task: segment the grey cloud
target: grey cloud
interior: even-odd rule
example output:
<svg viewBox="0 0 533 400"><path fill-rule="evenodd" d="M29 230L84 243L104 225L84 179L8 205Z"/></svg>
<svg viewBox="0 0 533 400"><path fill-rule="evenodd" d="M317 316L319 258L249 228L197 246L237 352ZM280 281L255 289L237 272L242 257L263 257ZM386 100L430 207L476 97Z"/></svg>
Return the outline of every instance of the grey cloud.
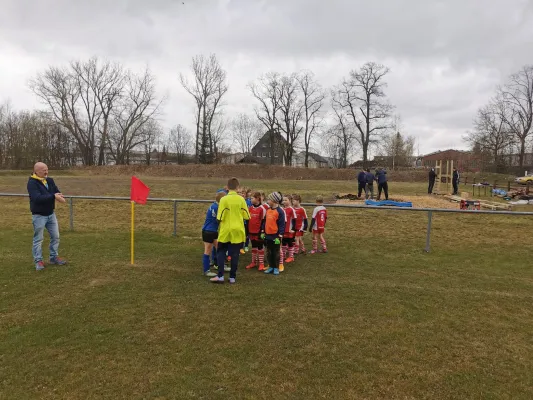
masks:
<svg viewBox="0 0 533 400"><path fill-rule="evenodd" d="M533 32L533 3L525 0L448 0L444 1L420 0L218 0L91 0L83 1L61 0L4 0L0 21L0 50L18 48L20 62L34 62L34 69L94 55L115 59L135 68L148 65L157 76L161 92L168 95L165 120L168 126L179 122L192 126L192 103L180 86L177 77L179 71L186 71L194 54L216 52L228 73L230 88L227 99L226 116L253 109L253 101L246 88L247 83L268 70L286 72L310 68L325 87L333 86L352 69L370 60L381 61L391 68L387 93L401 115L407 132L420 138L421 151L433 150L439 146L460 147L461 137L470 127L477 108L489 99L496 84L522 65L533 62L530 55ZM27 99L27 90L20 75L13 83L4 75L0 90L14 99Z"/></svg>

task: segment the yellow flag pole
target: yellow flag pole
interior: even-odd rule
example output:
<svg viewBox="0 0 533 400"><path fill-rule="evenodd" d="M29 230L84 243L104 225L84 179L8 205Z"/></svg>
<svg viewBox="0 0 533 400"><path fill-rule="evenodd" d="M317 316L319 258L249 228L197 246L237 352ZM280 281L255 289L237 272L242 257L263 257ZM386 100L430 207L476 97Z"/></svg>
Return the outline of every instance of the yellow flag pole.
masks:
<svg viewBox="0 0 533 400"><path fill-rule="evenodd" d="M135 206L135 202L133 201L131 201L131 265L134 265L134 218Z"/></svg>

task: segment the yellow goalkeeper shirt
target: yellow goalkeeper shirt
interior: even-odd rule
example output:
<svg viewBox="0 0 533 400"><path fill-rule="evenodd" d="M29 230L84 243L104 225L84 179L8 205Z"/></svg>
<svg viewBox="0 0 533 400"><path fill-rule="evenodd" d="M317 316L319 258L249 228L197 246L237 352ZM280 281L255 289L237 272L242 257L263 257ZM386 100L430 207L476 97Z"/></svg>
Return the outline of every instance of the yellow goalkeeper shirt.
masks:
<svg viewBox="0 0 533 400"><path fill-rule="evenodd" d="M247 205L244 199L234 191L230 191L227 195L221 198L218 209L217 218L220 224L219 226L218 241L221 243L228 243L237 244L244 243L246 239L244 221L250 219L250 216Z"/></svg>

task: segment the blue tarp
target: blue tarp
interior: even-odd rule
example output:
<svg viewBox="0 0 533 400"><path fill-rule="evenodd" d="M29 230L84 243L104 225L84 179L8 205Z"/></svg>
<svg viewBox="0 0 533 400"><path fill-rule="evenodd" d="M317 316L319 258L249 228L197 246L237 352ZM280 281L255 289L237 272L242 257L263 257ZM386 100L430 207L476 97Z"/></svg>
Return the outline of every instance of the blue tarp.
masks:
<svg viewBox="0 0 533 400"><path fill-rule="evenodd" d="M412 202L399 202L390 200L378 201L370 200L366 200L364 205L377 206L386 206L407 207L412 207Z"/></svg>

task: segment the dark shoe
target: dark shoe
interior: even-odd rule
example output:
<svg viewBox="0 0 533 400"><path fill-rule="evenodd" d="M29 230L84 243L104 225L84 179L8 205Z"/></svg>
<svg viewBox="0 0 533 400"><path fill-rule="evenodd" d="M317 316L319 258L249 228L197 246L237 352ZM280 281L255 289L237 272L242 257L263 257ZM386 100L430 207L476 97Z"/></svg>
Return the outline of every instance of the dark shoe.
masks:
<svg viewBox="0 0 533 400"><path fill-rule="evenodd" d="M50 259L49 264L54 265L66 265L67 263L67 261L59 257L55 257Z"/></svg>

